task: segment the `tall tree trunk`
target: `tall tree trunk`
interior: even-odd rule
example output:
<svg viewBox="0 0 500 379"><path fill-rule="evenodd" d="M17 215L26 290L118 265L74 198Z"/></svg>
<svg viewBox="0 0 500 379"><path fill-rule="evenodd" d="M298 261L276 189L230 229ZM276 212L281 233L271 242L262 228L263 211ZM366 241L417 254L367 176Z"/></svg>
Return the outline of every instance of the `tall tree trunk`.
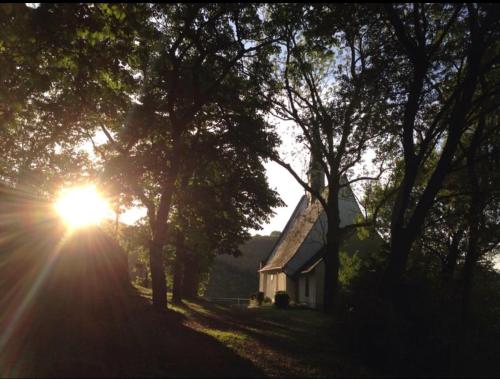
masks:
<svg viewBox="0 0 500 379"><path fill-rule="evenodd" d="M119 222L120 212L117 210L115 210L115 237L118 241L119 233Z"/></svg>
<svg viewBox="0 0 500 379"><path fill-rule="evenodd" d="M448 247L448 251L442 270L442 277L445 282L450 282L453 278L455 271L456 266L459 255L459 245L463 235L463 231L461 230L453 233L451 242Z"/></svg>
<svg viewBox="0 0 500 379"><path fill-rule="evenodd" d="M465 259L462 282L463 286L462 309L462 317L465 325L469 315L471 291L472 287L473 277L475 267L479 258L479 250L478 246L482 221L482 215L485 205L481 191L480 180L476 168L477 151L478 151L482 134L485 127L485 121L484 116L482 116L472 139L467 157L467 166L469 183L472 191L468 216L469 228L468 250Z"/></svg>
<svg viewBox="0 0 500 379"><path fill-rule="evenodd" d="M182 292L184 271L184 262L185 256L184 237L181 232L178 232L176 238L176 252L174 264L173 281L173 287L172 302L177 304L181 303L183 294Z"/></svg>
<svg viewBox="0 0 500 379"><path fill-rule="evenodd" d="M197 297L198 293L199 283L200 280L199 265L198 259L192 254L185 254L186 259L184 261L184 273L182 287L182 292L184 297L188 299L192 299Z"/></svg>
<svg viewBox="0 0 500 379"><path fill-rule="evenodd" d="M159 243L153 239L150 243L150 249L149 253L151 274L152 284L152 295L153 305L156 309L160 310L164 310L167 306L167 299L166 295L167 293L165 271L164 267L163 252L163 245Z"/></svg>
<svg viewBox="0 0 500 379"><path fill-rule="evenodd" d="M153 232L153 238L150 244L150 262L153 298L153 306L157 309L162 310L167 307L167 293L164 262L162 251L165 245L168 232L168 219L170 212L171 205L177 179L179 172L180 163L179 150L179 143L175 142L171 162L171 167L169 171L168 180L164 187L156 215L152 211L148 210L148 215L150 219L150 225Z"/></svg>
<svg viewBox="0 0 500 379"><path fill-rule="evenodd" d="M331 313L335 308L338 300L339 282L339 272L340 264L339 255L342 238L340 224L340 219L338 202L339 194L339 181L331 180L328 196L328 208L326 211L328 223L326 243L324 257L325 270L324 285L324 289L323 310L327 313Z"/></svg>
<svg viewBox="0 0 500 379"><path fill-rule="evenodd" d="M340 262L339 258L340 244L340 229L328 225L327 240L324 257L325 270L324 285L324 299L323 310L327 313L331 313L335 308L338 300L339 284L339 274Z"/></svg>
<svg viewBox="0 0 500 379"><path fill-rule="evenodd" d="M465 325L469 317L470 301L474 270L478 260L478 246L477 246L479 238L479 227L477 223L470 223L469 233L468 248L463 269L462 286L462 319ZM477 216L472 218L477 219Z"/></svg>
<svg viewBox="0 0 500 379"><path fill-rule="evenodd" d="M142 285L147 288L150 288L151 284L150 283L149 275L149 271L146 265L144 265L143 272L143 283Z"/></svg>
<svg viewBox="0 0 500 379"><path fill-rule="evenodd" d="M382 294L386 297L396 300L402 277L406 267L406 264L411 247L411 243L406 228L397 228L396 234L392 235L388 263L385 270L382 285Z"/></svg>
<svg viewBox="0 0 500 379"><path fill-rule="evenodd" d="M390 297L394 294L406 266L407 259L411 246L409 243L405 226L406 219L406 215L410 202L412 189L415 183L418 171L418 161L411 153L410 156L405 156L405 171L401 187L397 194L396 200L392 209L391 224L390 248L387 267L386 267L381 285L382 295Z"/></svg>
<svg viewBox="0 0 500 379"><path fill-rule="evenodd" d="M398 210L397 217L391 221L391 248L388 265L384 274L383 289L386 294L394 290L389 287L398 286L400 279L404 272L409 254L413 244L420 232L428 212L434 203L435 197L441 188L443 182L450 169L457 148L466 126L466 118L471 108L472 99L477 87L481 65L481 60L484 54L484 35L477 34L477 24L471 27L472 41L467 57L468 67L461 89L454 104L449 118L447 122L448 135L440 157L434 170L414 210L405 224L405 216L409 202L405 207L404 202L396 204L394 210ZM412 192L413 184L403 182L403 199ZM411 143L412 149L408 154L411 158L405 157L405 162L411 162L413 158L413 143ZM417 170L417 166L410 165L405 168L410 171Z"/></svg>

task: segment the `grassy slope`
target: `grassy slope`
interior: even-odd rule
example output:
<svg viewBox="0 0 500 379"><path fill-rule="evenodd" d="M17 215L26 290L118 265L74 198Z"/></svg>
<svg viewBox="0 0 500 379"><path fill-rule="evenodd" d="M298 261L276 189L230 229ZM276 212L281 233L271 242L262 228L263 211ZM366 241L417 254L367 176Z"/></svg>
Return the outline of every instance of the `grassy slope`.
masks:
<svg viewBox="0 0 500 379"><path fill-rule="evenodd" d="M45 233L25 234L15 241L16 248L0 255L0 377L215 377L262 376L261 372L249 361L242 358L232 350L212 337L185 325L186 318L180 313L172 311L155 312L147 300L127 283L121 252L116 245L97 230L83 231L59 238L60 234L48 225Z"/></svg>
<svg viewBox="0 0 500 379"><path fill-rule="evenodd" d="M112 300L100 307L72 306L74 313L69 312L64 305L53 311L49 309L34 312L30 323L25 325L22 333L18 333L8 344L0 357L0 377L262 377L263 373L248 360L242 358L231 349L216 339L189 326L186 317L180 312L169 311L160 313L155 311L144 297L139 296L134 290L128 294L121 296L119 301Z"/></svg>
<svg viewBox="0 0 500 379"><path fill-rule="evenodd" d="M317 311L302 309L279 310L271 306L247 309L223 306L200 300L195 302L184 301L182 306L171 306L171 309L184 317L183 325L213 338L243 359L252 363L255 368L265 376L276 377L370 376L370 373L351 357L340 351L331 332L332 319ZM150 291L144 288L138 287L143 296L150 298ZM251 373L240 372L242 376L251 376Z"/></svg>
<svg viewBox="0 0 500 379"><path fill-rule="evenodd" d="M7 345L0 356L0 377L269 377L369 376L352 358L339 350L330 331L332 321L323 314L310 310L278 310L271 307L244 309L230 308L202 301L185 302L180 306L171 306L169 311L158 313L150 306L151 290L140 287L118 294L101 302L82 303L79 297L51 304L41 304L39 309L31 308L22 329Z"/></svg>

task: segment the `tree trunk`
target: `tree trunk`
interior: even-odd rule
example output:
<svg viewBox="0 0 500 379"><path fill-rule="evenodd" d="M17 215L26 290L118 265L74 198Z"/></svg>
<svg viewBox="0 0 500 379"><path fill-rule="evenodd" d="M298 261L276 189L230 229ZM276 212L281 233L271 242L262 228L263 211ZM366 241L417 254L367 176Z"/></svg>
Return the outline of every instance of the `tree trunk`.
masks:
<svg viewBox="0 0 500 379"><path fill-rule="evenodd" d="M324 299L323 310L327 313L331 313L336 307L338 298L339 284L339 274L340 262L339 258L340 244L340 232L339 228L331 227L329 223L327 233L327 240L324 257L325 270L324 285Z"/></svg>
<svg viewBox="0 0 500 379"><path fill-rule="evenodd" d="M407 260L411 247L412 242L409 237L405 229L401 228L398 228L396 234L391 236L391 243L389 255L389 260L384 275L382 283L382 295L396 301L402 277L406 267Z"/></svg>
<svg viewBox="0 0 500 379"><path fill-rule="evenodd" d="M184 266L185 253L184 248L184 238L181 232L178 232L176 238L176 253L174 265L173 280L173 289L172 302L177 304L181 303L183 294L182 291L183 284Z"/></svg>
<svg viewBox="0 0 500 379"><path fill-rule="evenodd" d="M182 286L182 292L184 297L188 299L192 299L197 297L200 278L199 271L199 263L197 259L190 254L189 258L186 253L185 255L186 259L184 261L184 274Z"/></svg>
<svg viewBox="0 0 500 379"><path fill-rule="evenodd" d="M410 203L411 192L416 180L418 169L418 163L415 157L405 157L405 171L401 187L397 194L396 200L392 209L391 224L390 250L389 252L388 263L384 272L380 290L383 296L392 297L404 271L406 266L406 262L411 246L408 242L408 238L405 226L405 216Z"/></svg>
<svg viewBox="0 0 500 379"><path fill-rule="evenodd" d="M463 232L462 230L452 234L452 240L448 247L448 252L445 261L443 265L442 274L443 280L446 282L450 282L453 278L455 271L456 266L459 255L459 245L462 238Z"/></svg>
<svg viewBox="0 0 500 379"><path fill-rule="evenodd" d="M340 262L339 258L340 246L342 238L341 234L339 208L338 204L339 192L339 180L331 180L328 196L328 208L326 211L328 222L327 234L324 258L325 269L323 309L325 313L331 313L336 307L338 298L339 284L339 274Z"/></svg>
<svg viewBox="0 0 500 379"><path fill-rule="evenodd" d="M168 220L170 213L172 201L180 166L179 155L180 149L178 133L174 140L173 151L171 161L171 167L168 174L169 179L163 186L157 213L152 208L148 208L148 216L152 232L153 238L150 244L150 261L153 297L153 306L158 309L165 309L167 305L167 291L163 257L162 250L165 245L168 232Z"/></svg>
<svg viewBox="0 0 500 379"><path fill-rule="evenodd" d="M144 266L143 285L144 287L149 288L151 287L149 276L149 271L145 264Z"/></svg>
<svg viewBox="0 0 500 379"><path fill-rule="evenodd" d="M119 233L119 221L120 213L117 209L117 211L115 211L115 237L118 241Z"/></svg>
<svg viewBox="0 0 500 379"><path fill-rule="evenodd" d="M485 120L483 115L480 120L472 139L467 158L467 168L470 187L472 191L468 216L469 228L468 250L465 259L462 282L463 286L462 309L462 317L465 326L469 317L470 301L474 270L479 257L479 250L478 246L481 226L483 219L482 215L485 205L480 185L480 180L476 168L477 150L478 152L481 137L485 126Z"/></svg>
<svg viewBox="0 0 500 379"><path fill-rule="evenodd" d="M167 291L166 284L166 280L162 253L162 245L158 243L153 239L150 243L150 250L149 254L150 260L151 277L152 281L152 295L153 305L156 309L160 310L164 310L167 306L167 299L166 295Z"/></svg>
<svg viewBox="0 0 500 379"><path fill-rule="evenodd" d="M445 177L448 173L461 137L465 129L467 115L471 108L472 99L477 86L481 66L481 62L485 49L484 40L486 33L478 34L479 29L476 21L472 20L475 25L471 25L471 46L467 55L468 65L464 80L447 122L448 135L440 157L434 170L414 210L406 223L405 214L409 206L403 202L397 203L393 211L397 211L396 217L391 220L391 249L388 266L385 273L383 285L384 292L391 291L390 286L398 285L405 268L407 259L413 243L418 236L427 214L432 205ZM414 118L405 118L403 145L405 154L406 171L410 173L410 177L417 173L418 165L414 165L413 161L417 156L414 152L413 140L414 126ZM413 183L403 181L402 195L411 193L414 186ZM409 99L406 111L411 108L412 112L418 110ZM403 228L404 224L405 233L399 233ZM411 113L412 117L417 113Z"/></svg>
<svg viewBox="0 0 500 379"><path fill-rule="evenodd" d="M468 244L468 249L465 260L463 271L462 286L463 290L462 299L462 318L465 324L469 318L470 301L474 270L478 259L478 250L477 246L478 242L478 228L477 224L470 224L470 232Z"/></svg>

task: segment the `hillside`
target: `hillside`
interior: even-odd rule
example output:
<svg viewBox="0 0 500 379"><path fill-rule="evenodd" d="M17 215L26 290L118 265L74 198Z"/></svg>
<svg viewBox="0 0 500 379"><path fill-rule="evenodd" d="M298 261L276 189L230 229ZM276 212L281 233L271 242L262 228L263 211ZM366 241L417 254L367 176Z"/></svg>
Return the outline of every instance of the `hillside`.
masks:
<svg viewBox="0 0 500 379"><path fill-rule="evenodd" d="M211 271L209 280L205 294L208 297L235 297L248 298L250 295L258 290L258 284L259 280L257 271L259 268L260 261L265 260L279 237L273 236L255 236L241 247L242 255L238 257L223 255L216 257Z"/></svg>

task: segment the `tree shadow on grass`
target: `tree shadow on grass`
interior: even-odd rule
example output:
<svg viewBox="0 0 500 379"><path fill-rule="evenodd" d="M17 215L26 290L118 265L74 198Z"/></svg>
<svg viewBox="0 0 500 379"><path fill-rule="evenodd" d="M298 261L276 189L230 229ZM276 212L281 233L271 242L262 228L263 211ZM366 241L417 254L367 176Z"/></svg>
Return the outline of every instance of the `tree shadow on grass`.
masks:
<svg viewBox="0 0 500 379"><path fill-rule="evenodd" d="M190 312L190 317L202 327L216 330L223 333L227 332L242 335L249 338L245 344L251 346L251 351L246 351L252 358L258 356L259 367L266 367L266 371L282 376L350 376L363 377L371 375L362 364L347 351L342 350L334 331L332 319L316 311L301 309L249 309L229 308L201 300L193 302L185 302L186 310ZM246 346L241 346L243 350L248 350Z"/></svg>
<svg viewBox="0 0 500 379"><path fill-rule="evenodd" d="M11 283L18 293L2 303L3 307L0 316L0 376L17 377L35 376L40 377L260 377L264 374L249 361L242 358L213 338L183 325L183 315L171 311L157 312L127 284L121 271L123 265L117 247L107 239L93 231L83 235L79 235L66 242L57 259L46 273L41 272L46 265L33 265L30 270L35 273ZM39 259L45 262L48 256Z"/></svg>

